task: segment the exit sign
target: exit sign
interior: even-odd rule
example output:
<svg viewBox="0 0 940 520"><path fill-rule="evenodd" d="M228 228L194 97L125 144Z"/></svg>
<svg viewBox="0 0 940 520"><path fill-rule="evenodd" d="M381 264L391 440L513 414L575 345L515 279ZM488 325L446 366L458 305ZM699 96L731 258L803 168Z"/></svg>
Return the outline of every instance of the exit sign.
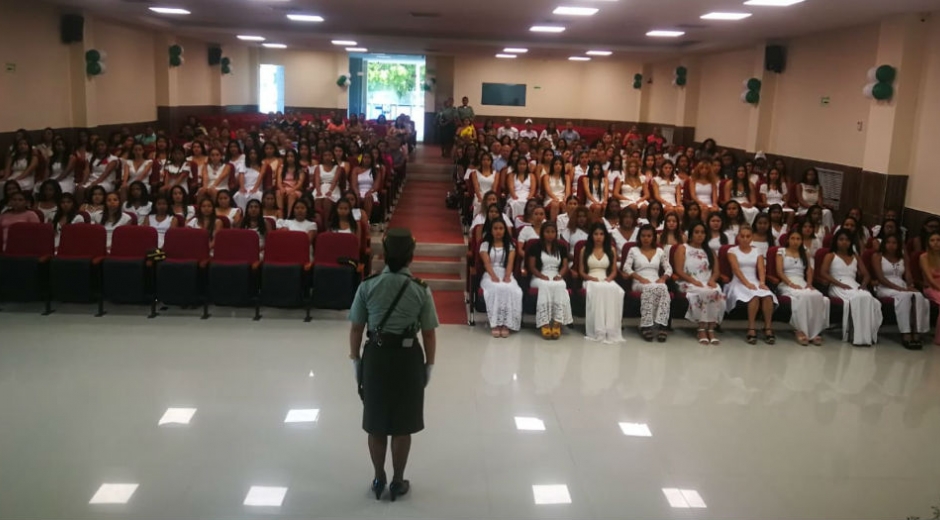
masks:
<svg viewBox="0 0 940 520"><path fill-rule="evenodd" d="M16 70L16 64L14 63L7 63L6 62L5 67L6 72L15 72Z"/></svg>
<svg viewBox="0 0 940 520"><path fill-rule="evenodd" d="M831 100L829 96L823 96L825 97L821 97L821 101L820 102L821 106L826 106L830 104Z"/></svg>

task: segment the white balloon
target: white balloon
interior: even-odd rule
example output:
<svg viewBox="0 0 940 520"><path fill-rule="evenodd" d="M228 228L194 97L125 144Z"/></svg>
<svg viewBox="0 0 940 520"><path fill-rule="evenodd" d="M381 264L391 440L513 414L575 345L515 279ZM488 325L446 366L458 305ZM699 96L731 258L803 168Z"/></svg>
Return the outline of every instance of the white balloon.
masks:
<svg viewBox="0 0 940 520"><path fill-rule="evenodd" d="M742 83L743 87L744 86L746 90L748 86L748 81L749 83L750 79L745 79Z"/></svg>
<svg viewBox="0 0 940 520"><path fill-rule="evenodd" d="M105 63L101 62L99 62L101 72L99 73L103 75L104 74L107 72L107 66Z"/></svg>
<svg viewBox="0 0 940 520"><path fill-rule="evenodd" d="M179 56L180 65L184 64L185 62L185 58L183 56Z"/></svg>
<svg viewBox="0 0 940 520"><path fill-rule="evenodd" d="M100 61L103 61L107 59L107 52L99 49Z"/></svg>
<svg viewBox="0 0 940 520"><path fill-rule="evenodd" d="M868 70L867 74L867 78L872 82L876 82L877 80L876 75L877 71L877 67L873 67Z"/></svg>
<svg viewBox="0 0 940 520"><path fill-rule="evenodd" d="M871 99L873 99L874 98L873 93L873 89L875 85L875 83L868 83L863 89L863 94L867 97Z"/></svg>
<svg viewBox="0 0 940 520"><path fill-rule="evenodd" d="M675 78L674 80L673 78L672 83L673 86L677 86L677 82Z"/></svg>
<svg viewBox="0 0 940 520"><path fill-rule="evenodd" d="M748 91L743 91L745 92L742 92L740 97L741 101L747 103L746 97L748 93Z"/></svg>

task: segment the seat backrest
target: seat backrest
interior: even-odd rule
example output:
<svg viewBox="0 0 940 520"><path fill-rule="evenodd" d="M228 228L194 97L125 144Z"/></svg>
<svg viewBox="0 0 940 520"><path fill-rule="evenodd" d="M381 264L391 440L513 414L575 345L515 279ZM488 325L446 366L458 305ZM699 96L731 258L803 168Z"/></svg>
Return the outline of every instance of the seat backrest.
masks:
<svg viewBox="0 0 940 520"><path fill-rule="evenodd" d="M773 247L769 247L765 257L766 278L778 284L780 279L777 270L777 266L776 259L779 248L775 246Z"/></svg>
<svg viewBox="0 0 940 520"><path fill-rule="evenodd" d="M249 229L221 229L215 235L213 261L217 262L238 263L253 263L259 260L260 247L257 232Z"/></svg>
<svg viewBox="0 0 940 520"><path fill-rule="evenodd" d="M733 276L731 265L728 256L728 252L733 246L729 244L721 246L718 254L720 274L723 280L730 281Z"/></svg>
<svg viewBox="0 0 940 520"><path fill-rule="evenodd" d="M789 233L783 233L779 238L778 242L781 247L786 247L788 244L789 237Z"/></svg>
<svg viewBox="0 0 940 520"><path fill-rule="evenodd" d="M137 226L138 224L139 219L137 214L133 212L127 211L123 211L123 213L129 217L130 221L127 225L133 226Z"/></svg>
<svg viewBox="0 0 940 520"><path fill-rule="evenodd" d="M582 240L575 244L573 261L572 262L572 266L573 270L577 270L580 263L583 252L583 250L586 245L586 241Z"/></svg>
<svg viewBox="0 0 940 520"><path fill-rule="evenodd" d="M231 220L226 216L218 216L217 218L217 222L221 224L220 229L227 229L231 228Z"/></svg>
<svg viewBox="0 0 940 520"><path fill-rule="evenodd" d="M911 274L915 284L918 287L922 287L924 282L924 274L920 264L920 259L924 252L923 250L910 254L909 259Z"/></svg>
<svg viewBox="0 0 940 520"><path fill-rule="evenodd" d="M264 260L266 264L291 264L301 265L309 263L309 238L306 232L296 231L279 230L266 235L265 248L265 258Z"/></svg>
<svg viewBox="0 0 940 520"><path fill-rule="evenodd" d="M147 226L138 226L131 225L127 226L120 226L113 231L112 244L109 258L138 258L143 259L147 254L147 252L156 248L158 241L158 234L155 228Z"/></svg>
<svg viewBox="0 0 940 520"><path fill-rule="evenodd" d="M34 209L30 210L32 212L38 217L38 221L41 223L46 221L46 218L42 211L38 209Z"/></svg>
<svg viewBox="0 0 940 520"><path fill-rule="evenodd" d="M814 255L814 264L817 274L820 270L825 256L831 251L826 247L820 247ZM814 284L826 285L820 276L814 276Z"/></svg>
<svg viewBox="0 0 940 520"><path fill-rule="evenodd" d="M316 263L332 265L339 264L339 258L350 258L358 261L359 247L359 243L358 239L354 234L342 233L325 232L317 235L316 240Z"/></svg>
<svg viewBox="0 0 940 520"><path fill-rule="evenodd" d="M822 243L823 243L823 247L828 248L830 249L833 236L833 233L829 233L824 236Z"/></svg>
<svg viewBox="0 0 940 520"><path fill-rule="evenodd" d="M79 224L66 225L62 229L59 249L57 256L61 258L93 258L106 256L107 250L106 246L107 234L104 227L96 224Z"/></svg>
<svg viewBox="0 0 940 520"><path fill-rule="evenodd" d="M266 216L267 217L263 217L268 226L267 229L269 230L273 230L277 229L277 221L274 217Z"/></svg>
<svg viewBox="0 0 940 520"><path fill-rule="evenodd" d="M861 260L868 273L872 276L872 280L875 280L874 275L872 259L875 250L871 249L866 249L861 252Z"/></svg>
<svg viewBox="0 0 940 520"><path fill-rule="evenodd" d="M33 257L50 256L54 254L54 232L52 224L22 222L14 224L9 228L4 256L13 257Z"/></svg>
<svg viewBox="0 0 940 520"><path fill-rule="evenodd" d="M164 243L164 250L168 259L177 260L185 260L200 261L208 259L210 255L209 248L209 235L208 230L182 227L175 227L167 230Z"/></svg>
<svg viewBox="0 0 940 520"><path fill-rule="evenodd" d="M630 249L636 246L636 242L627 242L623 247L620 252L619 261L620 259L620 269L623 269L624 262L626 258L629 253Z"/></svg>

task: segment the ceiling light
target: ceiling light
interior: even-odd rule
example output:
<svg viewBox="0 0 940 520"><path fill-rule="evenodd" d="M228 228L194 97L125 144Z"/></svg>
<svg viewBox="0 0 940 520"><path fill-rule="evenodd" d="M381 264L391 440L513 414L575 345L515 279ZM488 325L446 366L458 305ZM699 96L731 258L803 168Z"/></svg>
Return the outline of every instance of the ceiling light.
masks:
<svg viewBox="0 0 940 520"><path fill-rule="evenodd" d="M662 490L672 508L707 508L706 504L697 491L693 490L672 488L663 488Z"/></svg>
<svg viewBox="0 0 940 520"><path fill-rule="evenodd" d="M684 31L672 30L651 30L646 33L647 36L654 37L680 37L686 33Z"/></svg>
<svg viewBox="0 0 940 520"><path fill-rule="evenodd" d="M517 55L514 54L498 53L495 56L496 58L511 59L517 58Z"/></svg>
<svg viewBox="0 0 940 520"><path fill-rule="evenodd" d="M504 48L503 52L506 53L512 53L516 54L523 53L527 53L529 49L525 48L520 48L506 47L508 48Z"/></svg>
<svg viewBox="0 0 940 520"><path fill-rule="evenodd" d="M150 7L149 9L153 12L161 14L182 15L188 15L192 13L185 9L180 8L162 7Z"/></svg>
<svg viewBox="0 0 940 520"><path fill-rule="evenodd" d="M729 20L733 21L740 20L750 17L752 13L738 12L712 12L701 16L700 18L706 20Z"/></svg>
<svg viewBox="0 0 940 520"><path fill-rule="evenodd" d="M619 426L625 436L645 437L651 437L652 435L650 430L647 424L637 423L620 422Z"/></svg>
<svg viewBox="0 0 940 520"><path fill-rule="evenodd" d="M136 483L104 483L99 488L89 502L89 504L126 504L140 485Z"/></svg>
<svg viewBox="0 0 940 520"><path fill-rule="evenodd" d="M528 431L545 431L545 425L542 420L534 417L516 417L514 418L517 430Z"/></svg>
<svg viewBox="0 0 940 520"><path fill-rule="evenodd" d="M569 57L570 62L571 61L590 61L591 59L590 57L582 56L573 56Z"/></svg>
<svg viewBox="0 0 940 520"><path fill-rule="evenodd" d="M768 6L785 7L794 5L802 2L805 0L748 0L744 2L744 5L755 6Z"/></svg>
<svg viewBox="0 0 940 520"><path fill-rule="evenodd" d="M286 49L287 45L286 44L278 43L263 43L262 45L267 48L282 49Z"/></svg>
<svg viewBox="0 0 940 520"><path fill-rule="evenodd" d="M535 25L529 28L531 32L559 33L564 32L565 26L549 25Z"/></svg>
<svg viewBox="0 0 940 520"><path fill-rule="evenodd" d="M353 46L357 45L357 41L347 40L333 40L330 42L334 45L343 46Z"/></svg>
<svg viewBox="0 0 940 520"><path fill-rule="evenodd" d="M553 12L553 14L558 15L581 16L591 16L597 13L599 9L591 7L570 7L562 6L556 8Z"/></svg>
<svg viewBox="0 0 940 520"><path fill-rule="evenodd" d="M265 39L264 37L252 35L239 35L236 37L240 40L245 41L264 41Z"/></svg>
<svg viewBox="0 0 940 520"><path fill-rule="evenodd" d="M288 488L284 487L252 486L251 487L244 501L244 505L249 506L256 506L279 507L281 506L286 495Z"/></svg>
<svg viewBox="0 0 940 520"><path fill-rule="evenodd" d="M571 499L570 494L566 485L563 484L559 485L532 485L534 500L535 504L540 505L565 504L571 504Z"/></svg>
<svg viewBox="0 0 940 520"><path fill-rule="evenodd" d="M196 408L168 408L158 422L158 426L161 426L171 424L188 425L197 410Z"/></svg>
<svg viewBox="0 0 940 520"><path fill-rule="evenodd" d="M318 15L302 14L286 14L287 18L293 21L306 22L323 22L324 18Z"/></svg>
<svg viewBox="0 0 940 520"><path fill-rule="evenodd" d="M363 47L348 47L345 49L347 52L358 53L363 53L368 52L368 49Z"/></svg>
<svg viewBox="0 0 940 520"><path fill-rule="evenodd" d="M285 423L304 423L317 422L319 414L319 409L290 409L287 414L284 420Z"/></svg>
<svg viewBox="0 0 940 520"><path fill-rule="evenodd" d="M590 50L586 52L586 55L591 56L608 56L612 55L612 51L600 50Z"/></svg>

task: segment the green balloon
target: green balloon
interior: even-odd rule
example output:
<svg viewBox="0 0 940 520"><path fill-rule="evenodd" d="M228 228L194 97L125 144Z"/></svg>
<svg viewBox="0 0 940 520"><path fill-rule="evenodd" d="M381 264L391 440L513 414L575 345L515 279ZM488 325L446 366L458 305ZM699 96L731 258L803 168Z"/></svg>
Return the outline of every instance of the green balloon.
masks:
<svg viewBox="0 0 940 520"><path fill-rule="evenodd" d="M893 95L893 86L888 83L879 82L873 87L872 94L875 99L881 101L890 99Z"/></svg>
<svg viewBox="0 0 940 520"><path fill-rule="evenodd" d="M174 67L178 67L182 65L182 61L179 55L174 55L170 57L169 61L170 65Z"/></svg>
<svg viewBox="0 0 940 520"><path fill-rule="evenodd" d="M681 86L685 86L687 82L687 78L683 75L676 77L676 85Z"/></svg>
<svg viewBox="0 0 940 520"><path fill-rule="evenodd" d="M684 77L686 76L688 71L686 67L684 66L678 66L675 72L677 76L680 77Z"/></svg>
<svg viewBox="0 0 940 520"><path fill-rule="evenodd" d="M634 81L637 82L641 82L643 78L642 74L637 73L637 74L634 75Z"/></svg>
<svg viewBox="0 0 940 520"><path fill-rule="evenodd" d="M223 65L221 68L221 72L224 74L230 74L231 72L231 68L227 65Z"/></svg>
<svg viewBox="0 0 940 520"><path fill-rule="evenodd" d="M755 91L759 92L761 90L762 82L756 78L752 78L747 81L747 89L751 91Z"/></svg>
<svg viewBox="0 0 940 520"><path fill-rule="evenodd" d="M231 64L231 60L227 57L223 57L221 60L221 64L224 66L227 66Z"/></svg>
<svg viewBox="0 0 940 520"><path fill-rule="evenodd" d="M875 76L877 81L883 83L891 83L895 80L896 76L896 69L889 65L882 65L877 68Z"/></svg>
<svg viewBox="0 0 940 520"><path fill-rule="evenodd" d="M751 104L755 104L759 103L760 99L760 93L754 90L750 90L746 93L745 98L746 102Z"/></svg>
<svg viewBox="0 0 940 520"><path fill-rule="evenodd" d="M634 81L633 86L634 89L641 89L642 87L642 82L640 81Z"/></svg>
<svg viewBox="0 0 940 520"><path fill-rule="evenodd" d="M101 60L101 55L99 51L94 49L89 49L91 50L86 51L85 56L86 62L97 62Z"/></svg>
<svg viewBox="0 0 940 520"><path fill-rule="evenodd" d="M86 64L86 71L87 75L92 76L96 76L102 74L102 69L100 63L96 61L92 61Z"/></svg>
<svg viewBox="0 0 940 520"><path fill-rule="evenodd" d="M173 45L169 47L169 54L172 56L178 57L182 54L183 50L181 46L179 45Z"/></svg>

